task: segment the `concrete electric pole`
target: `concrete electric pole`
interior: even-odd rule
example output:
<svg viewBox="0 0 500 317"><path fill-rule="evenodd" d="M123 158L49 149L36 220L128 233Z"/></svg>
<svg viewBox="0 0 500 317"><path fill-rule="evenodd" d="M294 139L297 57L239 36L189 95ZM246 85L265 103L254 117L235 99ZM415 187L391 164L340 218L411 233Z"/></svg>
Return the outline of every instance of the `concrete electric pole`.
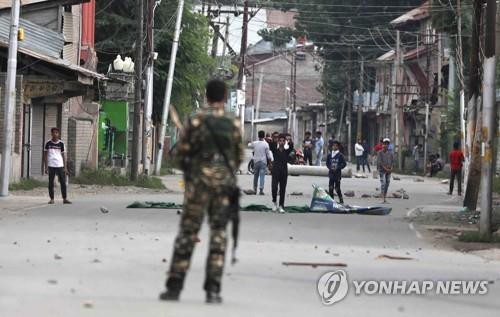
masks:
<svg viewBox="0 0 500 317"><path fill-rule="evenodd" d="M2 156L0 172L0 196L8 196L12 157L12 149L14 122L14 118L16 103L16 85L17 63L18 34L19 28L20 0L13 0L11 10L11 21L9 41L7 78L5 86L4 125L3 133L4 135L2 150Z"/></svg>
<svg viewBox="0 0 500 317"><path fill-rule="evenodd" d="M496 0L486 0L487 7L486 9L485 46L483 68L483 89L482 134L481 155L482 159L481 172L481 195L480 234L484 236L492 236L492 226L491 222L492 212L492 181L495 170L495 161L497 145L497 133L498 129L496 99L496 47L495 43L496 37Z"/></svg>
<svg viewBox="0 0 500 317"><path fill-rule="evenodd" d="M165 138L168 119L169 110L171 98L173 81L175 69L175 65L181 29L182 18L184 6L184 0L179 0L177 11L177 15L173 42L169 66L169 70L167 80L163 108L162 119L160 129L160 133L158 143L158 148L155 167L155 175L160 175L162 160L164 149L164 142Z"/></svg>
<svg viewBox="0 0 500 317"><path fill-rule="evenodd" d="M142 73L143 67L142 63L143 59L143 39L144 17L144 13L143 0L137 0L136 3L137 35L136 39L135 66L135 81L134 85L135 89L134 114L133 121L133 131L132 154L131 177L132 180L137 180L139 171L139 165L141 158L141 149L142 149L140 140L141 136L141 121L142 99L142 82L143 78Z"/></svg>

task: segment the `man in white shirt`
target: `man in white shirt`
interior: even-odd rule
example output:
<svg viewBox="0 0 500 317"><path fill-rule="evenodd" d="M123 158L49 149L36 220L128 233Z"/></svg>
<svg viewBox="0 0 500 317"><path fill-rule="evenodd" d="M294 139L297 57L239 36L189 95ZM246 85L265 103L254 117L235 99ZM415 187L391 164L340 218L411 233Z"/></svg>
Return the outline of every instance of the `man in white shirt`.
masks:
<svg viewBox="0 0 500 317"><path fill-rule="evenodd" d="M264 186L265 178L267 170L268 161L273 161L273 156L268 143L265 139L265 131L259 131L258 136L259 140L253 142L251 146L254 151L253 155L254 167L254 182L253 184L254 192L257 193L257 186L260 177L259 195L264 195Z"/></svg>
<svg viewBox="0 0 500 317"><path fill-rule="evenodd" d="M57 128L51 128L52 139L46 142L44 149L43 162L44 170L49 176L49 184L48 186L50 199L49 204L54 204L54 179L57 174L59 181L64 204L72 204L67 198L66 177L67 171L66 164L65 147L64 143L60 139L60 130Z"/></svg>
<svg viewBox="0 0 500 317"><path fill-rule="evenodd" d="M360 166L362 165L363 159L364 148L363 147L361 144L361 139L358 139L355 145L355 152L357 168L357 170L358 174L360 170Z"/></svg>

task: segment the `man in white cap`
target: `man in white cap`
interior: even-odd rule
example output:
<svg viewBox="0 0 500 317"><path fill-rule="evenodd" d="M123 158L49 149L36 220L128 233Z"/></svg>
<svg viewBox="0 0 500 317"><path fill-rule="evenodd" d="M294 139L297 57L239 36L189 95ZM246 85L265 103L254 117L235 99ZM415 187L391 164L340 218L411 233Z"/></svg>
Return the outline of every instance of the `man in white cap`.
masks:
<svg viewBox="0 0 500 317"><path fill-rule="evenodd" d="M377 168L379 172L380 179L381 185L381 195L384 203L386 203L386 198L390 181L391 174L394 166L394 158L393 153L388 150L388 148L390 143L390 139L386 138L383 141L383 150L378 153L377 160Z"/></svg>

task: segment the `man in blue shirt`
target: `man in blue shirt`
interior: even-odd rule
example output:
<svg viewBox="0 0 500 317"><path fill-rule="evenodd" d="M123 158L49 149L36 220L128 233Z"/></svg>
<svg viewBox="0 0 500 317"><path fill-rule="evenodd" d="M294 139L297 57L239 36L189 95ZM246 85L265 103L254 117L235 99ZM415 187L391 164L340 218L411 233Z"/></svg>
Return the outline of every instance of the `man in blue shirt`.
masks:
<svg viewBox="0 0 500 317"><path fill-rule="evenodd" d="M341 184L342 172L341 174L342 169L346 167L346 163L345 159L343 155L339 150L340 146L340 141L333 141L332 146L331 153L328 154L326 165L329 170L329 195L334 199L334 189L339 197L339 202L343 205L343 198L341 190Z"/></svg>
<svg viewBox="0 0 500 317"><path fill-rule="evenodd" d="M315 152L316 156L316 160L315 165L317 166L321 166L321 162L323 154L324 140L322 136L322 132L321 131L317 131L316 133Z"/></svg>

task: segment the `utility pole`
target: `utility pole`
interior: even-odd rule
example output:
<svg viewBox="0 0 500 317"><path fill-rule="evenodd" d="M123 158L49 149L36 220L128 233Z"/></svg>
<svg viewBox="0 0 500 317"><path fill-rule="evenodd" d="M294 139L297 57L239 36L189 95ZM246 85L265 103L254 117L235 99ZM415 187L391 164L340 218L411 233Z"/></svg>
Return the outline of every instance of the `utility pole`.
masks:
<svg viewBox="0 0 500 317"><path fill-rule="evenodd" d="M176 22L174 36L171 53L169 66L169 70L167 80L163 107L162 118L160 129L160 133L158 143L158 148L155 167L155 175L160 175L161 168L164 149L164 144L170 104L175 67L176 58L180 36L182 19L184 6L184 0L179 0L178 4Z"/></svg>
<svg viewBox="0 0 500 317"><path fill-rule="evenodd" d="M148 155L149 146L151 141L152 133L151 117L153 108L154 74L155 49L154 46L154 23L155 11L157 7L161 2L161 0L149 0L147 5L148 9L147 36L148 38L148 52L149 56L146 74L146 94L143 118L142 153L142 161L144 165L144 174L148 175L150 171L151 161L152 158Z"/></svg>
<svg viewBox="0 0 500 317"><path fill-rule="evenodd" d="M214 25L213 28L214 28L214 32L212 42L212 46L211 57L215 59L217 56L218 47L219 37L220 26L218 25Z"/></svg>
<svg viewBox="0 0 500 317"><path fill-rule="evenodd" d="M464 77L463 66L463 55L462 32L462 25L461 4L461 0L457 0L457 36L458 34L457 43L456 58L457 64L458 76L460 88L459 89L460 115L461 137L461 145L463 153L467 153L466 140L466 130L465 107ZM464 174L464 184L467 185L468 172L469 158L467 154L465 154ZM450 58L450 66L452 61ZM450 69L450 75L452 70ZM463 188L466 190L466 187Z"/></svg>
<svg viewBox="0 0 500 317"><path fill-rule="evenodd" d="M427 163L428 147L429 115L429 107L430 107L433 78L431 78L431 72L430 68L431 58L431 48L433 44L432 31L429 26L426 30L425 44L427 49L426 56L426 62L427 90L425 108L425 127L424 150L424 167Z"/></svg>
<svg viewBox="0 0 500 317"><path fill-rule="evenodd" d="M4 123L4 127L3 131L4 137L2 149L2 156L0 172L0 182L1 187L0 196L8 196L9 190L9 186L12 158L12 148L14 124L14 117L16 105L16 86L17 64L18 35L19 27L20 0L12 0L11 12L9 44L8 56L7 75L5 86Z"/></svg>
<svg viewBox="0 0 500 317"><path fill-rule="evenodd" d="M474 3L474 13L472 25L471 50L469 66L469 99L467 107L468 132L467 133L467 149L466 154L469 158L469 168L464 201L464 206L472 211L476 209L480 185L481 171L481 160L480 153L481 149L479 137L480 124L477 122L483 118L480 115L480 105L479 101L480 91L480 64L479 60L480 50L480 36L482 21L482 6L484 2L481 0L476 0Z"/></svg>
<svg viewBox="0 0 500 317"><path fill-rule="evenodd" d="M143 56L143 38L144 16L143 0L136 0L137 26L136 48L135 57L135 84L134 82L135 92L133 126L132 158L131 175L131 180L137 180L139 171L139 164L141 157L140 134L141 136L141 119L142 97L142 82L143 78L142 74L143 66L142 68Z"/></svg>
<svg viewBox="0 0 500 317"><path fill-rule="evenodd" d="M295 144L298 144L297 127L297 122L296 118L297 110L296 108L297 102L296 103L297 97L297 53L295 49L293 52L292 50L292 83L291 81L292 87L292 125L291 129L292 139Z"/></svg>
<svg viewBox="0 0 500 317"><path fill-rule="evenodd" d="M360 72L359 93L359 101L357 115L357 139L360 140L362 139L362 118L363 114L364 98L364 93L363 95L364 87L364 59L362 55L361 57Z"/></svg>
<svg viewBox="0 0 500 317"><path fill-rule="evenodd" d="M221 67L224 68L225 66L226 44L227 45L226 43L229 42L229 33L230 19L229 15L227 16L226 17L226 22L225 27L226 25L225 33L225 37L223 40L224 43L223 48L221 62ZM253 86L252 84L252 88L253 90Z"/></svg>
<svg viewBox="0 0 500 317"><path fill-rule="evenodd" d="M257 98L255 110L255 114L254 119L259 119L260 115L260 110L261 98L263 82L264 76L262 68L260 69L259 84L257 94ZM252 134L254 134L254 120L252 120ZM254 75L255 77L255 72ZM253 142L253 137L252 140Z"/></svg>
<svg viewBox="0 0 500 317"><path fill-rule="evenodd" d="M348 130L347 132L348 154L348 161L352 163L352 107L353 103L352 90L351 76L352 58L352 49L350 46L348 49L349 71L347 73L347 105L346 122Z"/></svg>
<svg viewBox="0 0 500 317"><path fill-rule="evenodd" d="M341 134L343 121L345 109L347 102L346 98L347 100L346 94L344 94L343 101L342 110L341 108L341 113L339 121L337 136L337 140L341 141Z"/></svg>
<svg viewBox="0 0 500 317"><path fill-rule="evenodd" d="M238 77L238 89L243 98L240 101L239 107L240 121L241 119L242 138L244 141L244 128L245 114L246 92L246 79L245 75L246 57L248 34L249 10L249 5L248 0L245 0L244 3L243 21L242 30L242 37L240 51L240 63Z"/></svg>
<svg viewBox="0 0 500 317"><path fill-rule="evenodd" d="M496 99L496 47L495 43L496 37L496 0L487 0L486 16L485 43L483 69L484 73L483 80L483 87L482 136L482 140L481 191L481 204L480 227L480 234L489 237L492 233L491 216L492 218L492 181L495 170L495 161L492 159L496 157L495 152L497 148L497 133L498 129Z"/></svg>
<svg viewBox="0 0 500 317"><path fill-rule="evenodd" d="M396 135L395 126L397 118L396 115L396 110L397 106L396 101L397 90L399 70L400 66L400 32L401 31L397 30L397 35L396 50L394 60L394 62L391 79L392 79L391 86L392 86L391 93L391 118L390 131L390 135L392 142L396 142Z"/></svg>

